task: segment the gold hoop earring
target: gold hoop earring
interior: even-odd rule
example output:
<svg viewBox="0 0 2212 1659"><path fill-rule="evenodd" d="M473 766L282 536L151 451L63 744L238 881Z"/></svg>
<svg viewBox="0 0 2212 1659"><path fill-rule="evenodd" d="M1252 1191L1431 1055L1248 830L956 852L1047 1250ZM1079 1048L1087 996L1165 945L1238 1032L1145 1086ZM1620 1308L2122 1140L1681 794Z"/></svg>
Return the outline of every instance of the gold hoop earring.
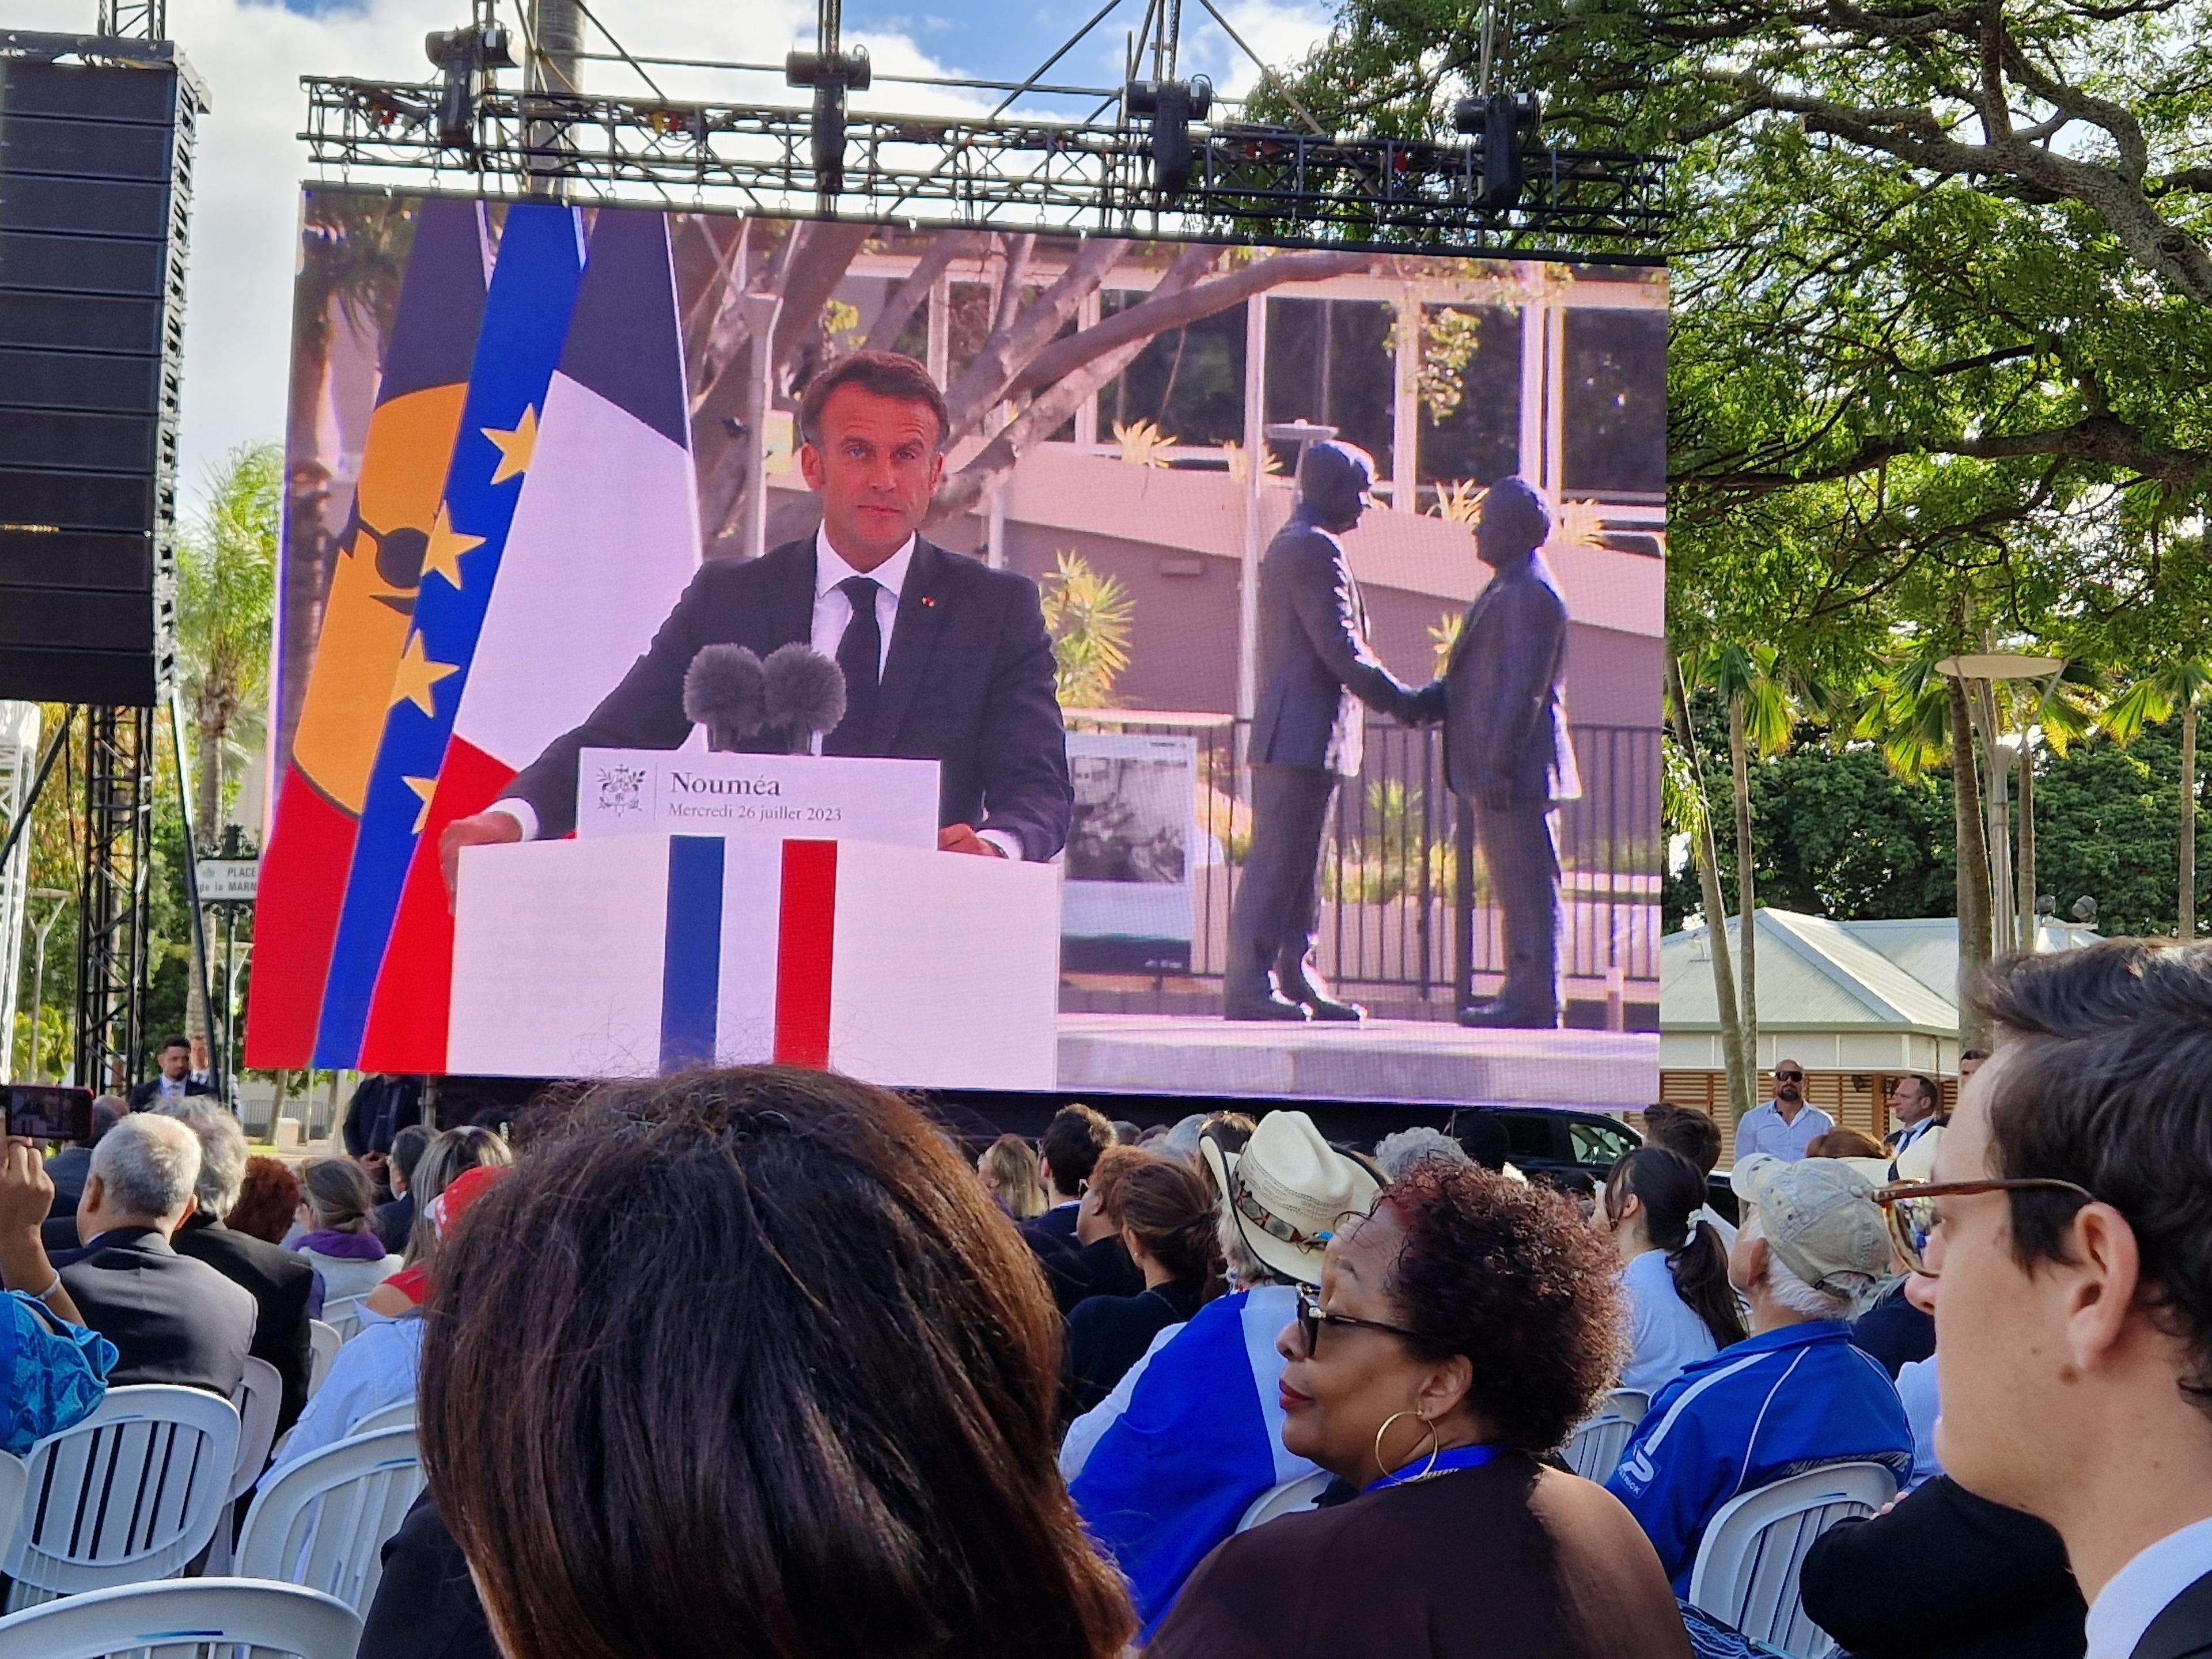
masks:
<svg viewBox="0 0 2212 1659"><path fill-rule="evenodd" d="M1431 1420L1417 1410L1402 1410L1391 1414L1378 1429L1374 1443L1373 1454L1381 1476L1387 1478L1395 1471L1383 1460L1382 1442L1389 1429L1401 1418L1409 1415L1415 1416L1428 1433L1428 1451L1426 1460L1419 1474L1407 1479L1422 1480L1432 1471L1441 1450L1437 1430Z"/></svg>

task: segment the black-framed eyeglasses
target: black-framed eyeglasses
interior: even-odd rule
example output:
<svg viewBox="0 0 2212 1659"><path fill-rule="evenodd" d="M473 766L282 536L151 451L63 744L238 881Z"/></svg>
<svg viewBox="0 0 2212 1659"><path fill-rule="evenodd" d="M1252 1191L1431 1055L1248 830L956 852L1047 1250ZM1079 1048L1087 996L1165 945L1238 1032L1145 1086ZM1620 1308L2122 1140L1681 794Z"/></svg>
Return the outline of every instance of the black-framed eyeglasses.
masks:
<svg viewBox="0 0 2212 1659"><path fill-rule="evenodd" d="M1927 1264L1926 1255L1941 1220L1935 1201L1938 1198L2017 1190L2063 1190L2083 1202L2098 1202L2094 1194L2075 1183L2056 1178L1992 1178L1948 1182L1898 1182L1878 1189L1871 1195L1886 1214L1890 1238L1909 1271L1932 1279L1940 1275Z"/></svg>
<svg viewBox="0 0 2212 1659"><path fill-rule="evenodd" d="M1316 1293L1310 1287L1300 1286L1297 1292L1297 1320L1307 1356L1316 1357L1319 1329L1325 1324L1378 1330L1411 1340L1419 1340L1417 1334L1400 1326L1339 1314L1319 1307Z"/></svg>
<svg viewBox="0 0 2212 1659"><path fill-rule="evenodd" d="M1806 1075L1801 1071L1778 1071L1773 1074L1778 1082L1802 1082Z"/></svg>

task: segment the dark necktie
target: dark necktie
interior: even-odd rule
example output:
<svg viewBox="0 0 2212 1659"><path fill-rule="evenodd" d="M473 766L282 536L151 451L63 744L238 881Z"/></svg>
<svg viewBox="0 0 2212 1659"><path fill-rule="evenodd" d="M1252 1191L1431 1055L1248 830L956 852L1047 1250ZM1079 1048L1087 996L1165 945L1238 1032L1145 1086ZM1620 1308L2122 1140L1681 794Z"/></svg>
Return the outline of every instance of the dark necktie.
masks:
<svg viewBox="0 0 2212 1659"><path fill-rule="evenodd" d="M836 657L845 679L847 697L845 717L823 741L823 754L848 756L866 753L872 737L879 683L882 641L876 598L881 586L869 576L855 575L837 584L850 603L852 617L838 644Z"/></svg>

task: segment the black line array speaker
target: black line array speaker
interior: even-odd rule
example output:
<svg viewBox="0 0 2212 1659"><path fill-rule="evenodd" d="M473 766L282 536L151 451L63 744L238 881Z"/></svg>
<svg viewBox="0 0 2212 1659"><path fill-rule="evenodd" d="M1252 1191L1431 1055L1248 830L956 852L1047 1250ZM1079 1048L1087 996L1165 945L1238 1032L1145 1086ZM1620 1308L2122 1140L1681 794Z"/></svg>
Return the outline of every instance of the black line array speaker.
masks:
<svg viewBox="0 0 2212 1659"><path fill-rule="evenodd" d="M30 34L0 32L0 697L125 706L150 706L164 690L173 658L171 550L187 212L194 129L204 100L190 71L164 42Z"/></svg>

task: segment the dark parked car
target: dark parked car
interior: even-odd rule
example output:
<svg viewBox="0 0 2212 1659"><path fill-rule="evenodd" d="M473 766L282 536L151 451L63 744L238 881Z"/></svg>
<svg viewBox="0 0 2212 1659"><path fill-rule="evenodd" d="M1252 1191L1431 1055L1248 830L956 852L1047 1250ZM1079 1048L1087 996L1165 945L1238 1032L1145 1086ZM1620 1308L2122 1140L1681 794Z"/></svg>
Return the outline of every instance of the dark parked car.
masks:
<svg viewBox="0 0 2212 1659"><path fill-rule="evenodd" d="M1470 1109L1454 1114L1449 1132L1479 1158L1496 1145L1496 1129L1484 1126L1486 1118L1504 1131L1505 1158L1527 1176L1583 1194L1595 1192L1619 1158L1643 1144L1638 1133L1618 1118L1601 1112L1556 1108L1497 1106ZM1709 1204L1733 1224L1737 1218L1737 1200L1723 1174L1717 1172L1708 1179Z"/></svg>

